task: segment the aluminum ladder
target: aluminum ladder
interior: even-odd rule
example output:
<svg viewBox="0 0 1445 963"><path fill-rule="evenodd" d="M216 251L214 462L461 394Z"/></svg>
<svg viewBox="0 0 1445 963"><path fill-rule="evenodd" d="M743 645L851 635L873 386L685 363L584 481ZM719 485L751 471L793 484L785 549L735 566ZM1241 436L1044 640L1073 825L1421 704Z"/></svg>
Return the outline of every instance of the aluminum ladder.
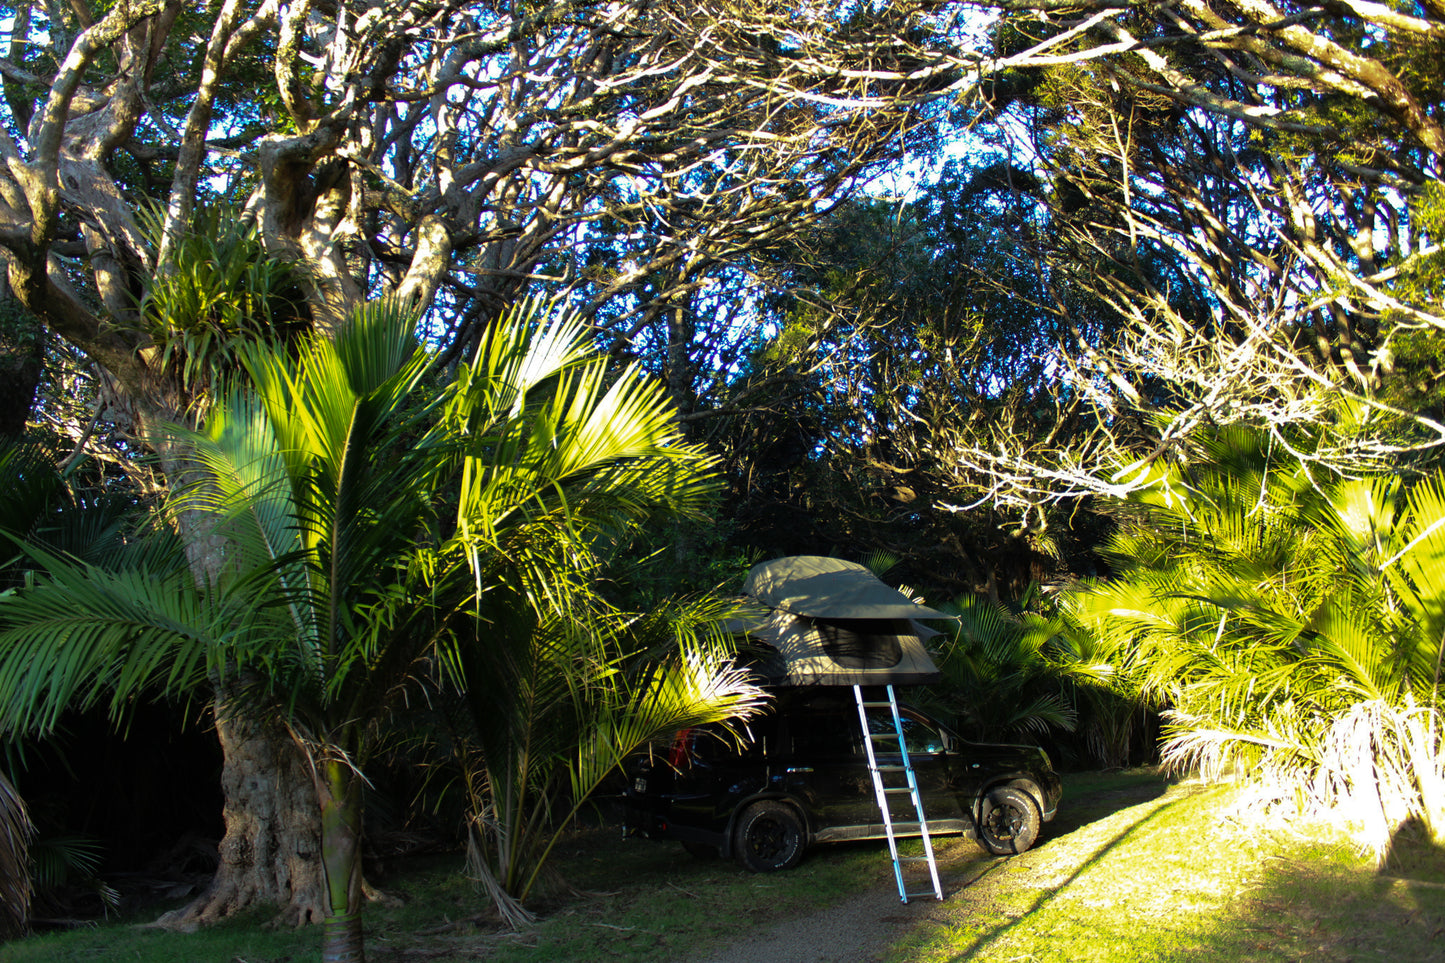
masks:
<svg viewBox="0 0 1445 963"><path fill-rule="evenodd" d="M854 693L869 767L893 865L900 898L905 905L911 898L930 895L939 900L944 899L936 862L915 772L911 764L904 736L902 720L892 684L886 687L887 701L865 701L861 685L853 685ZM918 829L922 839L924 855L912 857L899 856L894 820L890 806L890 797L908 794L916 812ZM932 889L909 891L905 883L903 863L927 863ZM875 732L870 724L869 710L879 710L888 708L891 718L891 731ZM897 746L896 753L902 762L879 764L878 755L895 756L890 747L894 742ZM896 778L901 772L905 785L887 785L886 778ZM875 749L880 743L885 748Z"/></svg>

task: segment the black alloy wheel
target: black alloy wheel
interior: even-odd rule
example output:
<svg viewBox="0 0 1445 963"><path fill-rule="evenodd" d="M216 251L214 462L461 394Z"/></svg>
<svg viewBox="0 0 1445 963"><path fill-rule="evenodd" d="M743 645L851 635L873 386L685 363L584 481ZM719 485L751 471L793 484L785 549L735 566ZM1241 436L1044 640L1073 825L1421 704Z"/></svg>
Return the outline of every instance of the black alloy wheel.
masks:
<svg viewBox="0 0 1445 963"><path fill-rule="evenodd" d="M790 868L800 862L805 846L805 835L803 825L795 809L783 803L774 801L760 801L749 806L737 819L734 838L734 851L739 862L752 872L771 872Z"/></svg>
<svg viewBox="0 0 1445 963"><path fill-rule="evenodd" d="M1042 821L1038 805L1027 792L1013 787L1001 786L990 790L984 797L979 806L978 839L985 849L995 855L1014 855L1027 851L1037 839Z"/></svg>

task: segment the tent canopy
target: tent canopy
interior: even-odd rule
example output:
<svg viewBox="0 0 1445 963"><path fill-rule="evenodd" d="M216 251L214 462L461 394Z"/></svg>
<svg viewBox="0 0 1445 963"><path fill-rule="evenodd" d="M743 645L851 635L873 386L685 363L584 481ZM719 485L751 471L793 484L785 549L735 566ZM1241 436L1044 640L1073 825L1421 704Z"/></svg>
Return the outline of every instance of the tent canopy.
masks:
<svg viewBox="0 0 1445 963"><path fill-rule="evenodd" d="M864 566L836 558L813 556L792 556L761 563L751 569L744 584L744 592L768 607L804 616L840 619L946 619L950 616L912 601L900 591L887 585Z"/></svg>
<svg viewBox="0 0 1445 963"><path fill-rule="evenodd" d="M949 617L915 602L883 583L863 566L837 559L812 556L781 558L753 567L745 583L745 591L772 610L763 621L750 627L747 634L777 652L756 667L774 685L840 685L925 684L937 681L940 674L928 654L923 640L938 634L915 620Z"/></svg>

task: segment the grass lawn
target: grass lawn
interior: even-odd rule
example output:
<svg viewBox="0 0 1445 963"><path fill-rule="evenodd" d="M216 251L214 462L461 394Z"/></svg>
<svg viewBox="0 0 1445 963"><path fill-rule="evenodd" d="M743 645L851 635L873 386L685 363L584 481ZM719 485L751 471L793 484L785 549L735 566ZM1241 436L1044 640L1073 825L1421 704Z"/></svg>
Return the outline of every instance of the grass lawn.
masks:
<svg viewBox="0 0 1445 963"><path fill-rule="evenodd" d="M941 963L945 961L1110 961L1311 961L1445 961L1445 856L1420 836L1401 835L1393 860L1382 871L1327 826L1285 828L1237 812L1230 789L1183 785L1147 802L1092 820L1016 859L994 861L952 890L947 904L893 943L886 959L892 963Z"/></svg>
<svg viewBox="0 0 1445 963"><path fill-rule="evenodd" d="M1152 771L1067 776L1064 807L1033 852L1010 859L991 859L960 840L941 845L947 901L878 913L887 963L959 961L1278 961L1445 961L1445 857L1422 841L1403 843L1388 870L1379 873L1346 843L1230 817L1228 790L1168 785ZM368 954L373 963L413 961L676 961L703 959L771 928L801 923L892 879L885 852L878 843L820 847L793 872L755 877L726 862L694 860L672 845L620 840L614 831L586 831L569 840L557 863L566 881L536 906L543 916L537 926L513 934L490 923L485 904L459 876L459 856L413 860L377 881L400 904L367 908ZM189 935L148 930L127 919L71 932L39 935L0 947L0 961L299 963L319 958L319 930L269 929L253 917Z"/></svg>

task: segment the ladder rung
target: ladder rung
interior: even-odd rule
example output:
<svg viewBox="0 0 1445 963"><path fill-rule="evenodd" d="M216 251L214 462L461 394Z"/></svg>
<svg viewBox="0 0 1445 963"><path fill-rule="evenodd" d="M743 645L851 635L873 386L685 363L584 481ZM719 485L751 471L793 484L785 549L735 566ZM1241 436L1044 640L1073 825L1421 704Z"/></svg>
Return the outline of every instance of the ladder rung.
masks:
<svg viewBox="0 0 1445 963"><path fill-rule="evenodd" d="M937 891L931 889L914 892L905 892L903 895L905 900L911 898L915 898L923 896L931 896L938 900L942 898Z"/></svg>
<svg viewBox="0 0 1445 963"><path fill-rule="evenodd" d="M860 704L866 708L875 708L892 707L893 703L886 701L865 701Z"/></svg>
<svg viewBox="0 0 1445 963"><path fill-rule="evenodd" d="M882 773L903 772L909 771L911 767L900 765L886 764L877 766L875 771Z"/></svg>
<svg viewBox="0 0 1445 963"><path fill-rule="evenodd" d="M899 739L900 737L897 733L891 732L883 732L879 733L869 732L869 739Z"/></svg>
<svg viewBox="0 0 1445 963"><path fill-rule="evenodd" d="M901 787L884 787L883 791L889 794L912 793L912 788L907 786Z"/></svg>
<svg viewBox="0 0 1445 963"><path fill-rule="evenodd" d="M899 856L899 862L920 862L927 863L931 861L928 856Z"/></svg>

